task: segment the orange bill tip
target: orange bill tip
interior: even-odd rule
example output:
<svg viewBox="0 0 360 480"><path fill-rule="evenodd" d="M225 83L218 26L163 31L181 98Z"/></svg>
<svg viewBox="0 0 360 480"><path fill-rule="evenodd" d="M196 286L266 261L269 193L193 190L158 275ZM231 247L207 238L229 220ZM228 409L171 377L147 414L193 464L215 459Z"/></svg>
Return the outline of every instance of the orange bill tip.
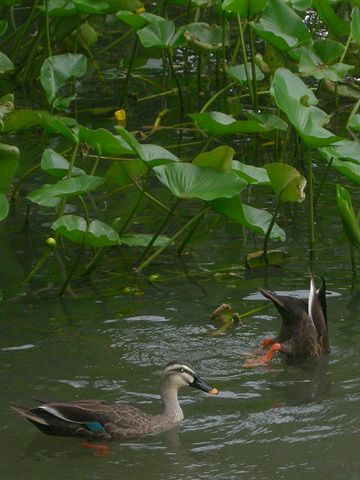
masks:
<svg viewBox="0 0 360 480"><path fill-rule="evenodd" d="M207 392L208 393L212 395L216 395L220 392L215 388L213 387L212 389Z"/></svg>

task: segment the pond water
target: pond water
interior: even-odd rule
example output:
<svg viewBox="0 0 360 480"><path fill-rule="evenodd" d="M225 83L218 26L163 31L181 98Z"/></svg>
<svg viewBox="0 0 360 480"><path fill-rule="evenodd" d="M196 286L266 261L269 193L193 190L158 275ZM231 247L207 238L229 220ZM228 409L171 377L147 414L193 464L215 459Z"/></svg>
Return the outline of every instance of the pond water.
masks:
<svg viewBox="0 0 360 480"><path fill-rule="evenodd" d="M111 250L94 277L90 281L73 284L73 293L61 299L45 293L53 280L57 266L53 261L36 278L29 288L19 289L18 283L42 254L52 215L44 209L33 209L29 228L24 229L24 208L22 204L12 209L10 216L0 227L1 267L1 286L6 294L0 305L1 330L0 355L1 394L0 408L3 413L0 429L0 476L7 480L37 479L110 479L122 477L128 479L257 479L359 479L360 407L360 308L360 296L352 287L352 275L349 257L334 199L334 184L328 183L323 191L316 211L317 229L317 246L312 268L315 274L325 276L330 293L328 302L331 356L306 367L284 364L278 357L267 367L243 368L244 356L258 347L262 339L278 331L280 323L275 308L250 315L222 336L213 336L216 325L209 320L211 312L222 303L229 303L241 314L266 303L257 293L259 286L284 291L302 291L308 288L307 216L305 204L285 208L279 221L287 233L287 248L295 258L281 269L247 272L242 267L244 254L261 248L262 241L230 222L199 240L180 258L166 252L142 275L133 274L130 266L140 253L134 249ZM186 419L177 430L132 441L110 443L109 453L103 457L95 456L92 450L84 449L79 440L48 437L37 431L30 423L9 411L10 402L31 405L31 398L67 400L93 398L130 403L154 414L159 411L159 376L164 365L173 358L190 361L205 380L221 392L216 398L190 388L179 391ZM161 104L151 109L145 106L137 112L143 124L151 124ZM141 222L157 225L161 220L159 212L150 207L144 210ZM124 214L134 200L129 192L121 206L114 201L106 208ZM30 160L38 140L34 132L22 140ZM261 191L255 203L273 210L273 201ZM162 136L164 145L176 143L177 138L167 134ZM125 287L136 287L141 295L125 295ZM112 101L105 91L100 104ZM150 281L149 274L159 275L158 281ZM130 118L129 130L135 128L136 121Z"/></svg>
<svg viewBox="0 0 360 480"><path fill-rule="evenodd" d="M276 332L280 325L274 308L249 316L222 336L210 336L217 326L208 319L211 312L222 302L231 303L236 311L243 313L264 304L256 292L261 286L284 291L307 290L307 278L305 205L296 209L296 215L284 215L283 222L287 222L288 242L297 258L282 269L247 274L241 267L242 254L257 247L250 236L245 244L241 232L230 226L217 232L180 259L167 254L160 258L146 274L159 273L158 282L150 282L147 276L124 275L124 267L136 253L128 248L120 257L114 250L92 281L74 286L74 296L68 295L62 300L29 289L9 295L0 305L1 325L1 386L0 407L3 413L0 431L1 478L21 480L27 478L54 478L108 479L120 476L129 479L147 478L166 479L202 478L283 479L337 478L357 479L359 467L358 445L360 441L359 314L359 296L351 290L352 280L347 248L341 238L341 227L336 219L332 197L333 187L328 186L321 197L320 208L325 233L318 237L317 256L313 266L315 273L326 276L328 291L329 326L332 351L330 357L307 367L285 365L277 358L268 367L242 368L244 355L258 346L261 339ZM179 392L186 419L179 429L156 436L112 444L106 457L98 457L90 450L83 448L79 440L48 437L39 432L28 422L7 410L10 401L31 406L31 398L60 399L102 398L106 400L128 402L152 413L159 411L159 375L165 363L174 358L181 358L191 362L205 379L222 391L216 398L188 388ZM18 268L28 267L29 256L41 254L41 229L22 234L23 211L19 208L2 228L3 251L7 253L3 266L10 280L16 272L14 256L18 259ZM136 285L142 295L130 296L123 293L124 287ZM34 248L33 252L23 251L24 235ZM38 280L40 288L46 278L44 273Z"/></svg>

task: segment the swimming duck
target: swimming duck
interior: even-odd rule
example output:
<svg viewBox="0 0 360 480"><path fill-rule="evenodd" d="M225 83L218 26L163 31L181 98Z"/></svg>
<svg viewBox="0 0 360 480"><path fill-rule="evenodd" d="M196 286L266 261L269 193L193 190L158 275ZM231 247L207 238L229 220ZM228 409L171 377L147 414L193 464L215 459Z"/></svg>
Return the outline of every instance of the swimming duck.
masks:
<svg viewBox="0 0 360 480"><path fill-rule="evenodd" d="M309 359L317 357L330 352L330 347L328 339L326 299L326 286L323 277L320 288L316 290L312 274L310 280L310 289L308 303L304 300L292 297L277 295L265 289L260 289L261 294L271 300L276 307L282 318L282 325L279 335L274 338L263 340L263 347L271 346L269 350L262 360L265 362L271 361L273 355L276 351L280 351L288 359Z"/></svg>
<svg viewBox="0 0 360 480"><path fill-rule="evenodd" d="M173 361L166 365L162 373L160 389L163 408L162 413L158 415L150 415L130 405L124 404L113 404L100 400L84 400L68 402L58 402L42 403L34 408L27 408L14 404L9 407L26 418L45 434L62 436L83 437L88 439L117 440L132 438L169 429L184 418L183 413L178 401L178 389L184 386L190 386L214 395L218 393L217 389L205 383L188 363Z"/></svg>

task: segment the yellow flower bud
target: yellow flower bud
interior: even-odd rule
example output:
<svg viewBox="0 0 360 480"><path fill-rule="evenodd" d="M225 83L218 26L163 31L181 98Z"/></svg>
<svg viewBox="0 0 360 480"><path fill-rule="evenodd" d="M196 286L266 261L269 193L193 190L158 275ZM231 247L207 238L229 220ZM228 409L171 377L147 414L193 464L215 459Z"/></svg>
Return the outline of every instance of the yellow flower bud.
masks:
<svg viewBox="0 0 360 480"><path fill-rule="evenodd" d="M116 111L115 112L115 117L118 122L124 122L126 119L126 111L124 109L120 109Z"/></svg>
<svg viewBox="0 0 360 480"><path fill-rule="evenodd" d="M57 243L55 238L50 237L46 239L46 242L47 246L52 248L56 246L56 242Z"/></svg>
<svg viewBox="0 0 360 480"><path fill-rule="evenodd" d="M141 14L141 13L145 12L145 8L143 7L138 7L140 8L136 9L135 13L137 14Z"/></svg>

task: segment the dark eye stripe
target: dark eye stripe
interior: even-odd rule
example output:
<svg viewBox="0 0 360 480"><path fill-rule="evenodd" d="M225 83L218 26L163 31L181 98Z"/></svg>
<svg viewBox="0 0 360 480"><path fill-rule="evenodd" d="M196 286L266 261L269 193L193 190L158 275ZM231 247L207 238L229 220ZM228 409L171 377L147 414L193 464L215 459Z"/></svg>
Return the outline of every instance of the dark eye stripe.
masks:
<svg viewBox="0 0 360 480"><path fill-rule="evenodd" d="M183 367L180 367L173 370L174 371L181 373L186 373L191 376L193 377L194 375L194 373L187 369Z"/></svg>

